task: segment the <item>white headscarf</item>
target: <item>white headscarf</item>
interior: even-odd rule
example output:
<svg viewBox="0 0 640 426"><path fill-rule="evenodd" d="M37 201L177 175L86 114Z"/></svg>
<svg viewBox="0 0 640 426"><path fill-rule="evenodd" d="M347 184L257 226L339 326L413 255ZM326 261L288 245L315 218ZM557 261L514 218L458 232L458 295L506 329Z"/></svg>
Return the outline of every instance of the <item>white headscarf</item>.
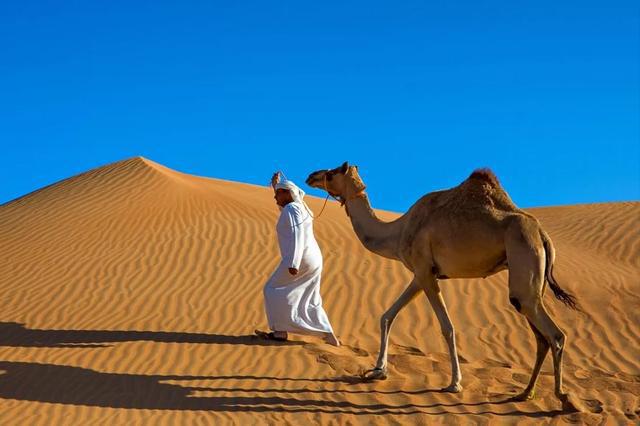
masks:
<svg viewBox="0 0 640 426"><path fill-rule="evenodd" d="M275 189L283 189L287 190L291 193L293 201L296 202L301 203L309 213L311 217L314 217L313 213L306 203L304 201L305 192L296 185L292 181L288 180L283 180L276 184Z"/></svg>

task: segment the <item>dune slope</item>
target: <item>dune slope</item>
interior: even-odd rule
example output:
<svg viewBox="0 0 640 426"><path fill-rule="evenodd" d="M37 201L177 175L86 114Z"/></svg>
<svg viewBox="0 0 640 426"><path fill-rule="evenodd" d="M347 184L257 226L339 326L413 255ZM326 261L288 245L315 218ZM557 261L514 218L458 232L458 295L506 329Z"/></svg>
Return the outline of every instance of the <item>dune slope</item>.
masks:
<svg viewBox="0 0 640 426"><path fill-rule="evenodd" d="M545 361L536 400L516 403L508 400L526 385L535 356L534 340L524 320L508 303L506 271L486 279L442 281L442 288L456 331L465 389L460 395L437 392L448 383L450 371L445 342L425 297L416 298L400 315L393 326L390 349L390 378L384 382L360 383L356 375L373 365L378 350L379 318L408 283L411 276L400 264L368 253L359 243L343 210L332 201L314 225L324 256L323 295L325 308L344 346L336 349L314 338L298 337L286 344L271 344L252 337L254 328L266 328L262 302L262 286L279 260L274 227L278 212L268 188L199 177L178 172L146 159L138 157L104 166L57 183L0 206L0 424L237 423L436 423L638 422L640 386L640 203L612 203L531 209L551 236L557 249L556 276L565 289L577 295L585 313L570 311L548 294L544 302L568 335L565 369L566 387L586 406L584 413L563 413L553 394L552 359ZM318 213L324 200L308 197L311 208ZM380 217L388 221L398 214L379 211Z"/></svg>

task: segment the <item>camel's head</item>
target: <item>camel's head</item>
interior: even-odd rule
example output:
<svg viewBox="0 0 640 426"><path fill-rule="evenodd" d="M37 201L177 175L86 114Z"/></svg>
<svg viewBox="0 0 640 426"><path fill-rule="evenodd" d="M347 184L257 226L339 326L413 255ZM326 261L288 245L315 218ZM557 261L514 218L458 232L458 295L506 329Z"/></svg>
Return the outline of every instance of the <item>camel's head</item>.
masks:
<svg viewBox="0 0 640 426"><path fill-rule="evenodd" d="M327 191L332 197L341 199L344 203L344 201L363 192L365 188L365 186L359 175L357 166L351 166L345 161L341 166L333 169L316 171L310 174L306 181L309 186Z"/></svg>

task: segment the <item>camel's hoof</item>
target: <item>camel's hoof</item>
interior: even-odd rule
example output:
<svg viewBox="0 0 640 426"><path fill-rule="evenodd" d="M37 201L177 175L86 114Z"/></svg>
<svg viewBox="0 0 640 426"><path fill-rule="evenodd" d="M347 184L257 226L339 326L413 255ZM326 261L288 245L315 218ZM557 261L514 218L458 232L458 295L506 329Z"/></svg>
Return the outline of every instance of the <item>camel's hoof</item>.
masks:
<svg viewBox="0 0 640 426"><path fill-rule="evenodd" d="M563 411L568 412L580 412L585 411L577 404L576 404L575 400L567 394L565 393L566 394L562 394L558 395L558 397L562 403L562 407Z"/></svg>
<svg viewBox="0 0 640 426"><path fill-rule="evenodd" d="M463 389L463 387L459 384L452 384L442 389L443 392L458 393L462 391Z"/></svg>
<svg viewBox="0 0 640 426"><path fill-rule="evenodd" d="M365 380L369 381L378 380L385 380L387 377L387 370L388 369L384 368L375 367L375 368L366 371L360 376Z"/></svg>
<svg viewBox="0 0 640 426"><path fill-rule="evenodd" d="M529 401L534 399L535 397L535 391L531 390L530 392L526 390L521 393L513 398L514 401Z"/></svg>

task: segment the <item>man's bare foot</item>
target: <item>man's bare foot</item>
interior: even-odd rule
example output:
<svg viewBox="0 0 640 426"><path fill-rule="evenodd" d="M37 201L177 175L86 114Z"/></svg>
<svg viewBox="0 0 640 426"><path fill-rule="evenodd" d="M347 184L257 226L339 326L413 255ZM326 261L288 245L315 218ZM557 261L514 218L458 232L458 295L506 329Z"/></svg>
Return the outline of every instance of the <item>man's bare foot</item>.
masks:
<svg viewBox="0 0 640 426"><path fill-rule="evenodd" d="M327 343L337 347L341 346L340 345L340 343L336 336L332 333L327 333L325 337L325 340Z"/></svg>
<svg viewBox="0 0 640 426"><path fill-rule="evenodd" d="M259 330L256 329L254 332L257 336L267 340L281 341L287 341L288 336L286 332L277 331L271 332L267 332Z"/></svg>
<svg viewBox="0 0 640 426"><path fill-rule="evenodd" d="M275 338L279 340L286 341L288 338L288 333L283 331L274 331L273 334Z"/></svg>

